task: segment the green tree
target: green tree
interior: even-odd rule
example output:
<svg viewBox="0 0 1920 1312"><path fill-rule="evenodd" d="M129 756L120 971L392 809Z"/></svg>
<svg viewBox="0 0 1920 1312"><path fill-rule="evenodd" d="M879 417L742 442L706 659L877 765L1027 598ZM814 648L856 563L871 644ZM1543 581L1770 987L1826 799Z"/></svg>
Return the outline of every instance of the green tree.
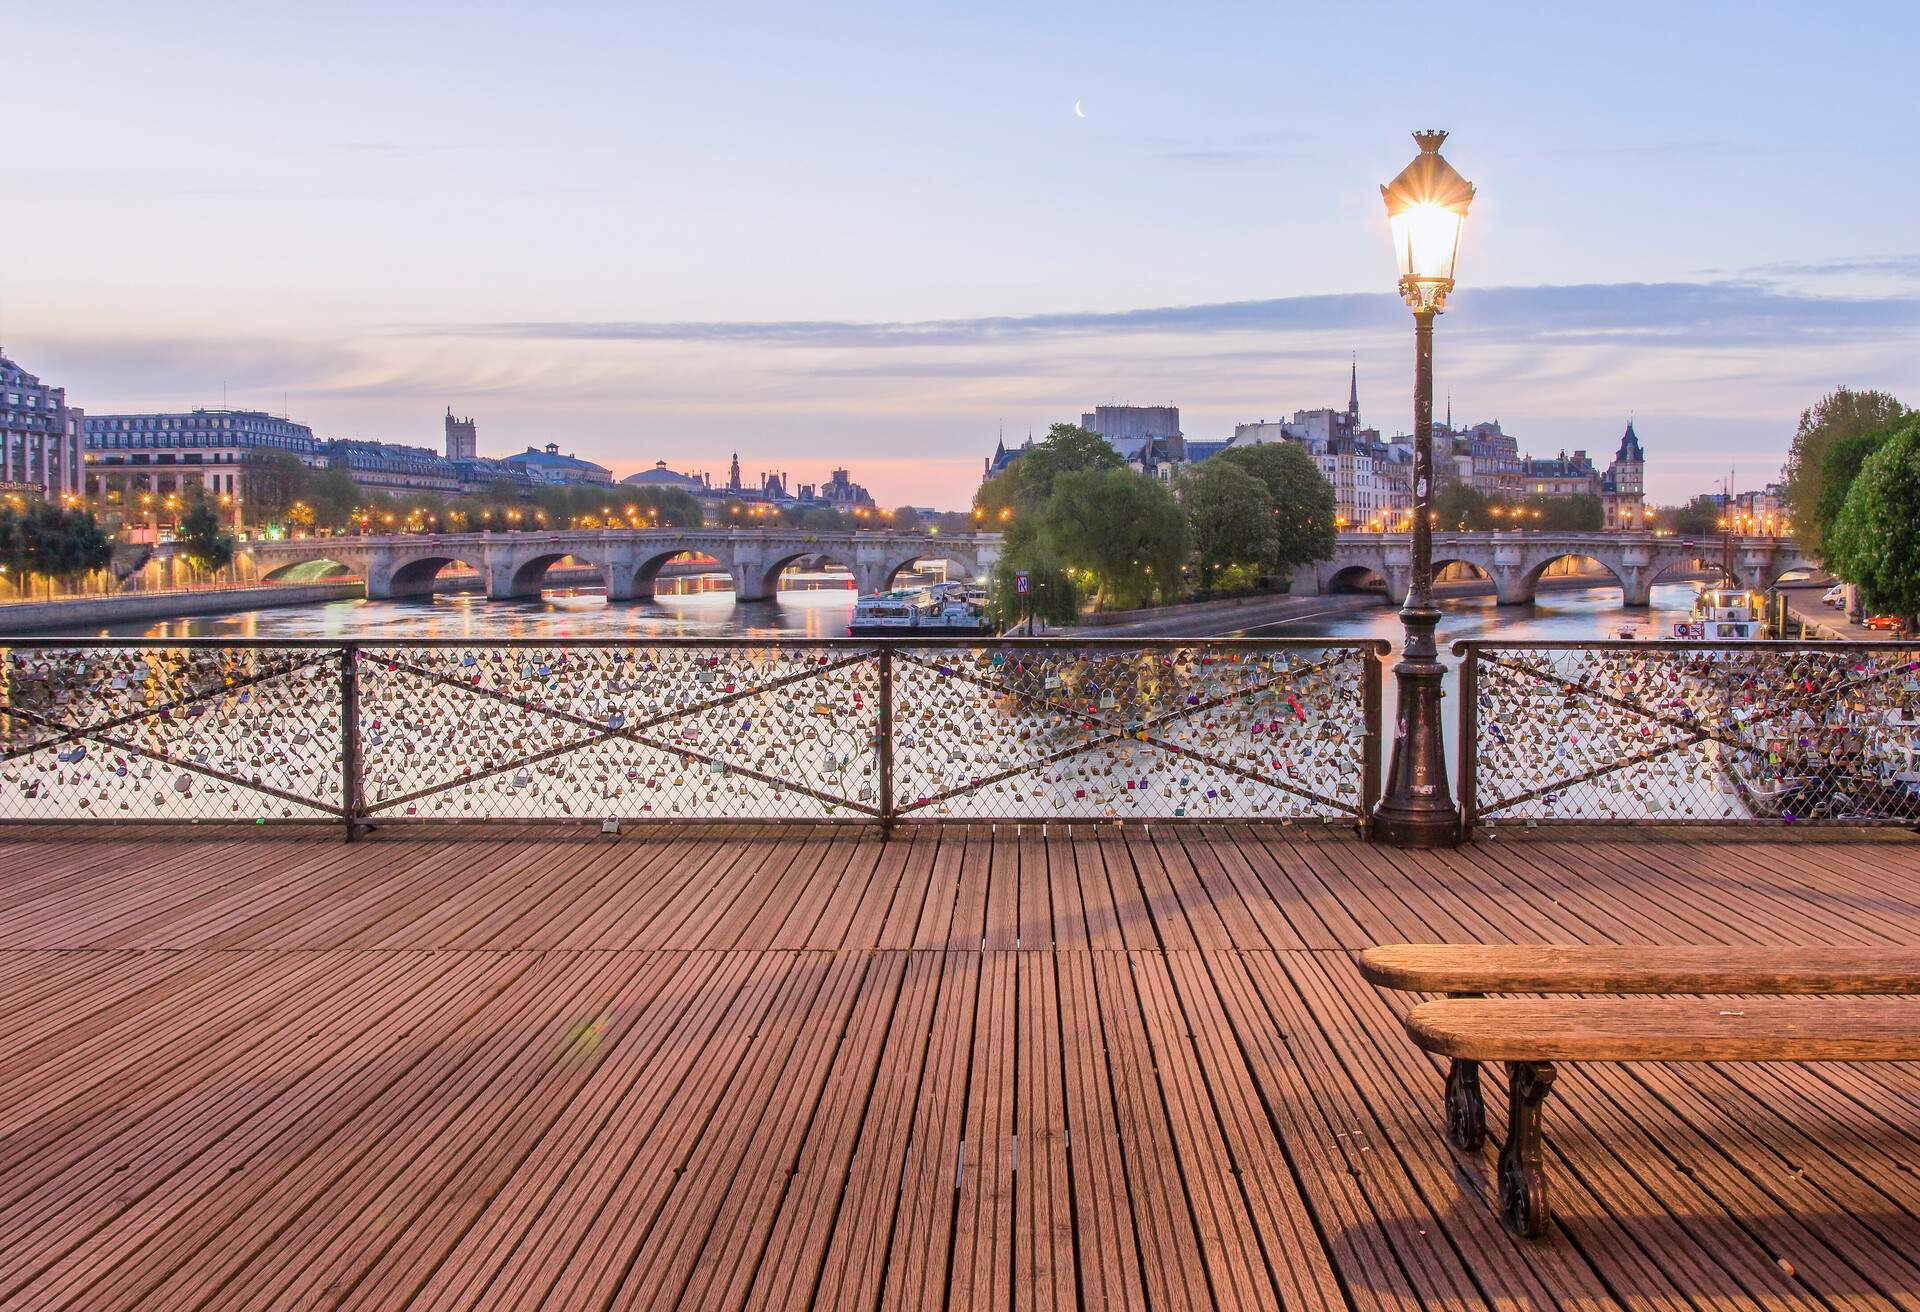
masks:
<svg viewBox="0 0 1920 1312"><path fill-rule="evenodd" d="M990 612L1002 631L1009 629L1030 614L1042 622L1053 625L1069 625L1079 620L1083 599L1070 571L1038 550L1036 543L1030 543L1019 557L1003 556L994 567L989 588ZM1017 575L1023 572L1028 575L1028 593L1023 597L1017 591Z"/></svg>
<svg viewBox="0 0 1920 1312"><path fill-rule="evenodd" d="M1818 489L1811 520L1803 525L1796 520L1797 541L1823 544L1847 501L1851 486L1865 462L1889 437L1894 429L1890 426L1870 432L1835 435L1827 442L1819 460ZM1813 553L1824 558L1820 548L1816 546Z"/></svg>
<svg viewBox="0 0 1920 1312"><path fill-rule="evenodd" d="M68 584L89 573L109 567L114 549L111 538L100 526L90 511L64 509L43 501L34 501L21 508L0 508L0 562L23 593L29 590L29 581L33 574Z"/></svg>
<svg viewBox="0 0 1920 1312"><path fill-rule="evenodd" d="M1294 443L1263 443L1244 447L1230 447L1206 462L1207 466L1223 459L1257 477L1266 487L1272 521L1265 567L1277 577L1286 578L1299 565L1331 559L1335 549L1337 505L1332 486L1322 477L1311 456Z"/></svg>
<svg viewBox="0 0 1920 1312"><path fill-rule="evenodd" d="M1091 578L1096 603L1105 608L1132 608L1158 598L1170 601L1179 595L1182 568L1189 552L1186 518L1170 492L1159 483L1122 467L1068 472L1058 475L1040 518L1039 540L1047 556Z"/></svg>
<svg viewBox="0 0 1920 1312"><path fill-rule="evenodd" d="M1920 416L1913 416L1894 426L1861 465L1823 547L1823 561L1842 578L1859 586L1869 609L1903 615L1911 621L1920 616L1920 515L1914 512L1920 504Z"/></svg>
<svg viewBox="0 0 1920 1312"><path fill-rule="evenodd" d="M1488 513L1492 504L1486 494L1470 485L1456 481L1441 489L1431 503L1431 509L1437 519L1437 530L1444 531L1463 529L1471 531L1484 531L1495 527L1495 519Z"/></svg>
<svg viewBox="0 0 1920 1312"><path fill-rule="evenodd" d="M1654 511L1654 522L1658 527L1667 529L1678 535L1690 537L1709 536L1717 533L1722 512L1721 503L1711 494L1699 494L1683 506L1662 508Z"/></svg>
<svg viewBox="0 0 1920 1312"><path fill-rule="evenodd" d="M1885 429L1908 413L1905 405L1885 392L1838 387L1802 412L1784 469L1789 507L1799 545L1817 556L1822 556L1822 538L1846 499L1845 487L1830 492L1824 462L1828 449L1839 440Z"/></svg>
<svg viewBox="0 0 1920 1312"><path fill-rule="evenodd" d="M296 501L303 500L309 471L292 452L262 448L248 450L243 459L239 484L243 498L242 509L246 522L254 526L280 522Z"/></svg>
<svg viewBox="0 0 1920 1312"><path fill-rule="evenodd" d="M1099 434L1072 424L1052 424L1047 437L1034 445L998 475L983 485L974 497L978 520L989 529L1020 515L1038 512L1052 496L1056 481L1066 473L1126 469L1125 459Z"/></svg>
<svg viewBox="0 0 1920 1312"><path fill-rule="evenodd" d="M313 508L316 525L337 530L347 528L353 509L369 499L353 481L346 469L338 467L314 471L307 482L301 499Z"/></svg>
<svg viewBox="0 0 1920 1312"><path fill-rule="evenodd" d="M1270 559L1275 518L1265 483L1239 464L1215 458L1198 465L1182 479L1181 503L1185 511L1201 590L1211 591L1220 572L1234 566L1263 565Z"/></svg>
<svg viewBox="0 0 1920 1312"><path fill-rule="evenodd" d="M218 517L203 499L193 505L180 518L175 538L186 559L198 569L211 573L224 568L233 559L234 539L222 530Z"/></svg>

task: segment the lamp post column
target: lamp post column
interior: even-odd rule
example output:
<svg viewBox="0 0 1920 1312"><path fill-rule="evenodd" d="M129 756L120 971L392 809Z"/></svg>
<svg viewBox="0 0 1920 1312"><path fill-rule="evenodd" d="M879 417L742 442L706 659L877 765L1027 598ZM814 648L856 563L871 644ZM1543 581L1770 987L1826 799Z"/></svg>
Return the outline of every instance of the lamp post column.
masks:
<svg viewBox="0 0 1920 1312"><path fill-rule="evenodd" d="M1439 662L1436 634L1440 613L1434 602L1430 505L1433 493L1432 376L1434 308L1415 307L1416 359L1414 394L1414 462L1411 585L1400 615L1405 633L1402 657L1395 667L1397 698L1396 721L1385 796L1375 813L1375 840L1404 849L1456 846L1460 836L1459 817L1451 799L1445 764L1441 706L1444 666Z"/></svg>

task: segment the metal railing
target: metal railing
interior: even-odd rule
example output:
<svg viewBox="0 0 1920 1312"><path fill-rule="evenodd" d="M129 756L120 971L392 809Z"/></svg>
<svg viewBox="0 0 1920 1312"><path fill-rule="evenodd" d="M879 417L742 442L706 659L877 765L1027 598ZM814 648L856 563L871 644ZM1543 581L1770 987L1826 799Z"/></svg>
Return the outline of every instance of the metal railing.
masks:
<svg viewBox="0 0 1920 1312"><path fill-rule="evenodd" d="M1145 640L535 639L328 642L48 638L16 640L0 649L0 822L343 823L347 832L405 822L531 820L979 820L1318 819L1368 825L1379 780L1381 661L1388 644L1372 639Z"/></svg>
<svg viewBox="0 0 1920 1312"><path fill-rule="evenodd" d="M1458 791L1465 832L1497 822L1657 822L1662 823L1908 825L1920 824L1920 642L1848 643L1660 641L1461 642Z"/></svg>

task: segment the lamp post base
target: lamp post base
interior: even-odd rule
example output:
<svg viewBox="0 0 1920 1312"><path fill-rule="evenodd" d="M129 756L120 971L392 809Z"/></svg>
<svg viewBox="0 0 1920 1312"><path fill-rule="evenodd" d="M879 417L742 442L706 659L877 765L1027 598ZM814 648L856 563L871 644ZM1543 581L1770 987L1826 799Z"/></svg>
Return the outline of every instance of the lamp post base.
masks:
<svg viewBox="0 0 1920 1312"><path fill-rule="evenodd" d="M1402 660L1394 666L1398 697L1395 730L1385 796L1373 814L1373 840L1394 847L1423 849L1458 846L1461 838L1460 818L1451 798L1445 763L1441 708L1444 668L1438 658L1434 635L1440 615L1436 608L1411 604L1401 614L1408 637Z"/></svg>

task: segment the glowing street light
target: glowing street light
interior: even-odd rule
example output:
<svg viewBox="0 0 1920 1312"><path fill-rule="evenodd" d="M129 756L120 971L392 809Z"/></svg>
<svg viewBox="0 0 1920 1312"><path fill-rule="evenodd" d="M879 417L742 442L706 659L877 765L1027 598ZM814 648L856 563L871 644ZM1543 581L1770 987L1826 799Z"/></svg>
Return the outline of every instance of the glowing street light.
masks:
<svg viewBox="0 0 1920 1312"><path fill-rule="evenodd" d="M1411 585L1400 614L1405 634L1402 658L1394 668L1398 687L1398 717L1385 796L1376 811L1374 833L1379 840L1400 847L1440 847L1459 843L1460 821L1450 797L1441 726L1442 667L1435 637L1441 614L1433 600L1432 530L1433 526L1432 362L1433 324L1454 287L1460 236L1475 189L1438 153L1447 133L1425 130L1414 134L1420 154L1382 190L1392 235L1401 294L1414 315L1416 335Z"/></svg>

